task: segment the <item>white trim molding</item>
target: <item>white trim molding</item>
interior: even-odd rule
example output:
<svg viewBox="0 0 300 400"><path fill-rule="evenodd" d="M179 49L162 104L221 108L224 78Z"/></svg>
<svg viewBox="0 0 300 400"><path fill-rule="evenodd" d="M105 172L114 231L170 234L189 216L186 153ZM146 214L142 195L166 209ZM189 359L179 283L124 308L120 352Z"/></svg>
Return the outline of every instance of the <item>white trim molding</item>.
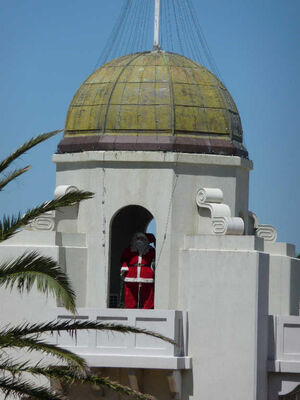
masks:
<svg viewBox="0 0 300 400"><path fill-rule="evenodd" d="M153 283L154 281L154 279L152 278L145 278L137 277L135 278L131 277L127 277L123 280L126 282L143 283Z"/></svg>
<svg viewBox="0 0 300 400"><path fill-rule="evenodd" d="M196 198L196 203L198 207L203 208L209 209L211 216L212 230L215 235L242 235L244 231L244 222L242 218L238 217L232 217L230 207L226 204L223 203L223 193L221 189L217 188L200 188L197 193Z"/></svg>

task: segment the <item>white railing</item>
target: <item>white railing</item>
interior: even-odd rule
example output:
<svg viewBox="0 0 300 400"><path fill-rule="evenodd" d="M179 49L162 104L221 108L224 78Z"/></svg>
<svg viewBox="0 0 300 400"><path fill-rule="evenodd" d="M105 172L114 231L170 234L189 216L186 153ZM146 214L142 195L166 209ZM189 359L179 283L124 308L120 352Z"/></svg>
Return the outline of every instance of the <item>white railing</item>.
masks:
<svg viewBox="0 0 300 400"><path fill-rule="evenodd" d="M159 333L174 340L176 345L167 342L144 334L126 334L108 331L79 331L74 338L65 333L55 336L56 344L69 349L82 356L86 359L90 366L99 367L155 368L162 369L185 369L191 367L191 359L187 355L187 312L172 310L109 309L95 309L87 308L77 309L78 313L75 317L71 314L66 313L63 309L58 308L55 313L58 320L76 319L82 321L87 320L99 321L108 323L129 325Z"/></svg>

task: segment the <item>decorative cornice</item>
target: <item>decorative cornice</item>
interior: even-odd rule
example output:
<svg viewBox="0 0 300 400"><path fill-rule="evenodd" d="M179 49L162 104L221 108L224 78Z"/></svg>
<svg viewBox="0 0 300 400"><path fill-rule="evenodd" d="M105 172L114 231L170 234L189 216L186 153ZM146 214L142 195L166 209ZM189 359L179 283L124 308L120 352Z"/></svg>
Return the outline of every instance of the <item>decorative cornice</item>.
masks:
<svg viewBox="0 0 300 400"><path fill-rule="evenodd" d="M112 162L116 163L120 163L124 162L129 163L140 162L159 163L162 165L174 164L179 165L179 164L200 165L211 165L229 167L237 167L249 170L253 168L252 162L250 160L236 156L232 156L230 157L222 155L204 154L200 154L178 153L158 151L131 151L122 150L118 151L87 151L76 153L53 154L52 159L56 164L64 163L95 162L103 162L108 163Z"/></svg>
<svg viewBox="0 0 300 400"><path fill-rule="evenodd" d="M192 137L178 136L167 136L160 134L135 135L129 134L101 134L91 133L90 135L70 134L62 139L58 146L58 154L70 153L74 153L86 151L99 151L103 150L108 151L157 151L172 152L176 153L180 152L185 153L212 154L230 156L237 156L248 159L248 153L245 147L239 142L235 140L226 140L222 138L213 138L208 135L203 137L203 135L198 137L195 135Z"/></svg>

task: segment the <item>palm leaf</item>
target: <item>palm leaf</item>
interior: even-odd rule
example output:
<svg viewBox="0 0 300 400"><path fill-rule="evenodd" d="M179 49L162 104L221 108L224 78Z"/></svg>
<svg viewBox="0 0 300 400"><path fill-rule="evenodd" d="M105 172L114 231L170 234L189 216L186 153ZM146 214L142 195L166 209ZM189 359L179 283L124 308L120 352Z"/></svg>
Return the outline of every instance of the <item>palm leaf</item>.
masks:
<svg viewBox="0 0 300 400"><path fill-rule="evenodd" d="M36 218L42 214L46 212L52 211L56 209L61 207L73 205L78 202L83 200L93 198L93 193L86 191L73 191L50 201L45 202L35 208L29 209L22 217L19 213L17 216L5 217L4 215L3 221L0 221L0 242L5 240L14 235L18 229L27 224L32 220Z"/></svg>
<svg viewBox="0 0 300 400"><path fill-rule="evenodd" d="M0 162L0 172L1 172L7 168L11 163L23 154L38 144L59 133L63 131L64 130L57 130L41 134L34 138L32 138L21 146L15 151L12 153L6 158Z"/></svg>
<svg viewBox="0 0 300 400"><path fill-rule="evenodd" d="M12 288L16 286L17 290L21 293L25 290L29 292L36 281L38 291L48 295L49 293L54 295L64 306L66 308L72 312L75 312L75 295L68 277L52 258L40 255L34 251L35 252L26 253L11 261L0 264L0 287L3 286Z"/></svg>
<svg viewBox="0 0 300 400"><path fill-rule="evenodd" d="M95 375L91 374L83 375L74 373L68 369L64 368L50 367L46 368L36 367L34 368L30 368L28 372L32 373L34 375L43 375L53 379L57 379L70 384L75 383L94 385L107 388L123 395L131 396L131 398L139 400L154 400L153 396L141 393L119 383L113 381L106 377L99 377Z"/></svg>
<svg viewBox="0 0 300 400"><path fill-rule="evenodd" d="M22 174L28 171L31 167L29 165L25 167L20 169L17 169L9 173L9 175L4 178L0 180L0 191L10 182Z"/></svg>
<svg viewBox="0 0 300 400"><path fill-rule="evenodd" d="M7 371L14 375L19 374L25 371L25 369L30 368L30 365L28 361L20 362L15 361L2 351L0 355L1 360L0 365L0 370L5 371ZM39 363L38 362L35 366L35 367L39 367Z"/></svg>
<svg viewBox="0 0 300 400"><path fill-rule="evenodd" d="M29 337L23 337L7 334L0 332L0 349L8 349L16 348L25 349L30 352L33 351L38 351L45 354L53 356L67 364L75 368L86 369L87 366L85 360L81 357L70 351L66 349L61 348L53 344L50 344L38 338L38 335L33 335Z"/></svg>
<svg viewBox="0 0 300 400"><path fill-rule="evenodd" d="M118 332L122 333L126 333L145 334L168 342L172 344L177 344L174 340L166 337L156 332L150 331L132 326L118 324L106 323L94 321L81 321L67 320L65 321L55 321L43 323L39 323L33 324L27 323L14 327L8 327L5 331L5 335L11 335L17 337L22 337L27 335L38 334L49 332L51 333L56 332L67 332L73 335L79 330L87 330L89 329L102 331L105 330Z"/></svg>
<svg viewBox="0 0 300 400"><path fill-rule="evenodd" d="M65 400L65 398L62 394L55 393L45 387L33 385L31 382L24 380L17 380L13 377L0 377L0 388L6 397L10 395L14 395L14 396L19 398L25 395L31 398L45 400Z"/></svg>
<svg viewBox="0 0 300 400"><path fill-rule="evenodd" d="M29 373L35 376L42 376L70 384L76 383L98 385L96 386L104 387L124 395L130 396L135 399L140 400L153 400L152 396L140 393L128 387L113 381L106 377L101 377L88 373L83 373L77 370L75 371L69 368L64 368L49 366L40 366L39 362L36 366L32 366L27 362L20 363L7 359L0 366L0 370L7 371L13 375L25 373Z"/></svg>

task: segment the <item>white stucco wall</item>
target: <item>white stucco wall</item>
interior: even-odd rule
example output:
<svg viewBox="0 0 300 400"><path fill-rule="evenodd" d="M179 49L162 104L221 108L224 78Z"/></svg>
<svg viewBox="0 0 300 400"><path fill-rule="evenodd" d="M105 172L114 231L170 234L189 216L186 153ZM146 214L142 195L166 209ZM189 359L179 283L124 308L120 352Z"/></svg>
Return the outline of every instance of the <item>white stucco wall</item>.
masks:
<svg viewBox="0 0 300 400"><path fill-rule="evenodd" d="M23 231L0 245L1 259L16 256L26 250L35 249L58 260L61 266L66 269L76 291L79 307L105 309L107 305L109 278L111 222L116 213L127 205L139 205L146 208L156 219L157 252L155 308L168 310L173 309L188 311L189 326L188 353L193 359L193 369L182 371L182 400L206 398L230 400L249 400L267 400L267 344L268 338L267 317L269 313L288 315L298 315L300 292L300 261L294 258L293 248L289 245L278 243L270 243L252 235L248 237L248 178L252 163L239 157L153 152L96 152L54 155L54 161L57 165L57 185L73 185L80 189L95 192L94 199L82 202L79 206L65 208L56 214L56 231ZM211 234L211 222L209 213L198 209L194 200L199 187L218 188L224 192L224 202L230 206L232 216L243 216L245 223L244 236L217 236ZM4 320L16 321L35 320L51 314L47 310L57 305L51 297L47 303L42 296L33 291L29 297L22 298L1 289L0 298L7 306L4 312ZM142 380L146 388L150 382L166 382L164 373L147 371ZM165 386L160 395L162 400L169 398L169 388Z"/></svg>
<svg viewBox="0 0 300 400"><path fill-rule="evenodd" d="M269 314L290 315L299 315L300 287L300 260L295 258L295 246L287 243L273 243L264 241L264 250L270 254L270 274L269 297Z"/></svg>
<svg viewBox="0 0 300 400"><path fill-rule="evenodd" d="M94 151L74 154L53 155L53 159L57 166L57 185L74 185L80 189L93 191L96 195L93 199L79 205L77 229L80 233L87 232L88 263L87 267L88 273L86 307L106 307L107 299L109 264L109 247L110 224L115 213L125 206L134 204L142 206L149 210L155 218L157 231L156 303L157 308L176 308L178 295L178 250L183 242L185 234L195 234L202 228L201 221L195 202L196 191L201 187L220 187L224 193L224 200L231 208L233 217L236 212L248 215L248 173L252 166L251 162L237 157L231 157L211 155L183 154L156 152L108 152ZM70 232L74 227L71 222L62 218L58 225L58 230ZM243 191L243 197L236 194Z"/></svg>
<svg viewBox="0 0 300 400"><path fill-rule="evenodd" d="M262 243L251 237L221 237L201 235L187 238L185 249L181 250L180 299L179 307L188 311L189 319L189 351L193 356L193 395L190 399L210 398L215 399L221 398L225 400L256 399L262 400L267 398L267 383L266 366L267 356L268 272L268 255L260 251Z"/></svg>

